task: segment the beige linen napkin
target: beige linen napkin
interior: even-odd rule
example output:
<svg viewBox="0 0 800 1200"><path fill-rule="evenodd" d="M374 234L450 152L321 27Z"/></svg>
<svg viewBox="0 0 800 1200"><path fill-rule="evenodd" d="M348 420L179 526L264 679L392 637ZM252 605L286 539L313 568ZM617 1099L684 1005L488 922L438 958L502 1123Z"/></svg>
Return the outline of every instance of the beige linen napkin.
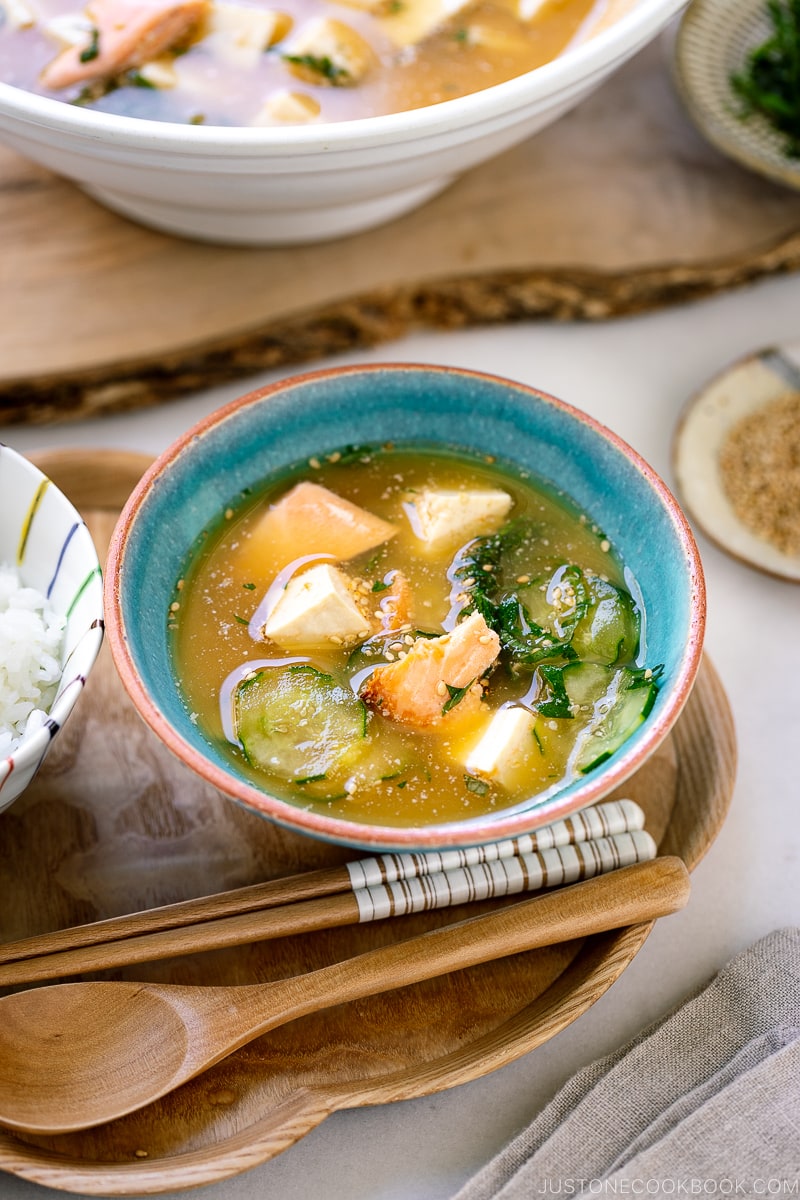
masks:
<svg viewBox="0 0 800 1200"><path fill-rule="evenodd" d="M800 1198L800 929L783 929L764 938L727 964L709 983L619 1051L588 1066L568 1082L526 1130L459 1192L455 1200L529 1200L548 1195L794 1196Z"/></svg>

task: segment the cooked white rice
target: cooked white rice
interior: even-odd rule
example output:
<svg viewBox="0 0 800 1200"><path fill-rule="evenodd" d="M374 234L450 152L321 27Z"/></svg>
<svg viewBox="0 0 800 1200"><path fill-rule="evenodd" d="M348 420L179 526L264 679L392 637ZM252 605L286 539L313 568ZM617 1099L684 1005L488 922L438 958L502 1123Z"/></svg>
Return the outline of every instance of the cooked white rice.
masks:
<svg viewBox="0 0 800 1200"><path fill-rule="evenodd" d="M13 752L26 732L42 725L54 698L61 673L61 654L65 619L52 611L44 596L35 589L23 586L15 568L0 563L0 758Z"/></svg>

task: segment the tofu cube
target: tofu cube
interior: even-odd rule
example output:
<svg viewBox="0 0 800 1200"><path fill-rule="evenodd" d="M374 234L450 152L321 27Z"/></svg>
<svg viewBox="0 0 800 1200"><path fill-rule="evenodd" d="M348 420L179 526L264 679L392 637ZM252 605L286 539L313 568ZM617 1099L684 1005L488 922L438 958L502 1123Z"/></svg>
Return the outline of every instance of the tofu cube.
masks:
<svg viewBox="0 0 800 1200"><path fill-rule="evenodd" d="M375 54L367 42L349 25L334 18L320 17L311 21L298 32L284 56L284 60L294 75L308 83L319 85L353 86L359 83L376 61Z"/></svg>
<svg viewBox="0 0 800 1200"><path fill-rule="evenodd" d="M462 544L471 538L493 532L500 524L509 511L513 502L511 496L502 490L488 489L424 489L407 508L416 535L429 546L438 548L447 543Z"/></svg>
<svg viewBox="0 0 800 1200"><path fill-rule="evenodd" d="M221 0L212 6L208 23L208 31L205 41L215 54L232 65L244 68L253 68L259 63L265 50L286 36L291 27L291 19L285 14L278 11L228 3Z"/></svg>
<svg viewBox="0 0 800 1200"><path fill-rule="evenodd" d="M309 122L317 119L322 108L316 98L300 92L283 90L274 93L268 98L253 124L258 125L272 124L276 122L296 124Z"/></svg>
<svg viewBox="0 0 800 1200"><path fill-rule="evenodd" d="M380 28L397 47L408 47L417 45L456 16L466 11L474 4L476 0L402 0L385 16L379 19Z"/></svg>
<svg viewBox="0 0 800 1200"><path fill-rule="evenodd" d="M287 649L309 648L329 644L350 645L366 639L372 630L370 620L358 602L350 582L345 574L330 564L324 563L292 577L266 620L263 630L264 637Z"/></svg>
<svg viewBox="0 0 800 1200"><path fill-rule="evenodd" d="M534 737L535 716L528 710L520 706L508 706L495 712L480 738L467 755L463 765L468 772L491 780L510 790L519 782L536 748Z"/></svg>

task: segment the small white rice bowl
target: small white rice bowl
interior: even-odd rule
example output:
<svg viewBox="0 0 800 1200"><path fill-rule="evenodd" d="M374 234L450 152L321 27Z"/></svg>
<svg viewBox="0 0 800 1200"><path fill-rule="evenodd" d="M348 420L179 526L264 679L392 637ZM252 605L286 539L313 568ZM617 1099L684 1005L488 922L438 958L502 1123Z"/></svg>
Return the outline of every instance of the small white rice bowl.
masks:
<svg viewBox="0 0 800 1200"><path fill-rule="evenodd" d="M0 814L29 786L80 697L103 640L102 585L100 563L89 530L70 501L34 464L6 445L0 444Z"/></svg>
<svg viewBox="0 0 800 1200"><path fill-rule="evenodd" d="M24 586L16 569L6 564L0 564L0 756L7 756L17 749L23 736L44 724L62 674L61 659L66 619L53 611L44 595L34 588Z"/></svg>

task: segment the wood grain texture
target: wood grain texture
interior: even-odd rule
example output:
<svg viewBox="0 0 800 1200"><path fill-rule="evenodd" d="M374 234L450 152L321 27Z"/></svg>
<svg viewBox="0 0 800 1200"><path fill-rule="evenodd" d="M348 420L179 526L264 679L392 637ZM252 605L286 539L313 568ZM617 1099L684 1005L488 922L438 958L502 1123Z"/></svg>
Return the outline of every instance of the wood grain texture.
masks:
<svg viewBox="0 0 800 1200"><path fill-rule="evenodd" d="M0 1134L0 1169L66 1191L103 1196L153 1194L223 1179L279 1154L335 1110L420 1096L477 1078L531 1051L579 1017L618 977L644 942L651 926L647 923L541 949L312 1015L245 1047L186 1086L138 1113L91 1131L52 1137ZM105 648L80 703L37 781L1 818L5 852L0 863L0 887L13 902L3 906L0 933L3 941L172 901L346 861L349 851L294 835L242 810L196 778L158 743L130 706ZM707 660L673 735L622 790L645 809L648 829L665 853L678 854L690 869L704 856L724 820L733 786L736 752L730 709L717 676ZM284 978L454 921L451 910L233 949L119 971L114 977L162 982L234 984ZM116 504L90 491L91 457L55 454L40 462L67 493L76 483L98 544L110 535ZM130 488L147 463L139 455L105 455L105 468Z"/></svg>
<svg viewBox="0 0 800 1200"><path fill-rule="evenodd" d="M800 197L729 162L700 138L679 105L669 79L663 42L644 51L575 111L524 144L471 172L418 211L372 232L329 243L285 249L240 249L202 245L150 232L104 210L78 190L8 151L0 151L0 300L5 314L0 334L0 421L50 422L151 405L216 383L397 338L417 326L449 327L535 318L599 319L685 301L800 266Z"/></svg>
<svg viewBox="0 0 800 1200"><path fill-rule="evenodd" d="M93 980L19 992L0 999L0 1124L7 1129L41 1135L85 1130L123 1117L168 1094L260 1036L309 1015L532 950L663 917L684 908L691 892L688 872L680 857L663 856L485 913L371 950L300 975L260 984L188 987L157 983Z"/></svg>

